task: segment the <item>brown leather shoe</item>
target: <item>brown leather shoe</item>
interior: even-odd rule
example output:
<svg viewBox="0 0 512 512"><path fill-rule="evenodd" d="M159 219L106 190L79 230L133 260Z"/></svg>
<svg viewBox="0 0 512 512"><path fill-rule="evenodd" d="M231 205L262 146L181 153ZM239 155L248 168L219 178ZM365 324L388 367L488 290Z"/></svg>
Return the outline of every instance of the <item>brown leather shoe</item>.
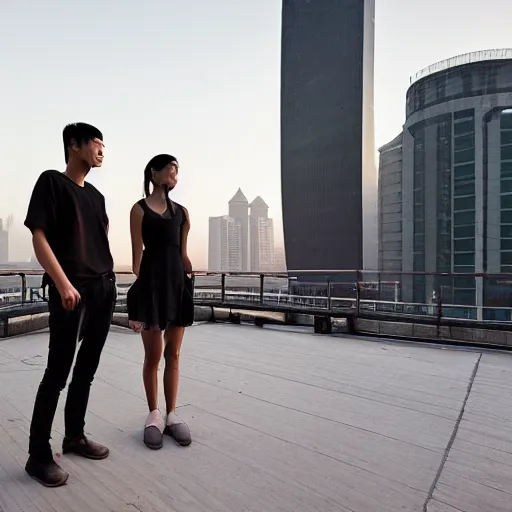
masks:
<svg viewBox="0 0 512 512"><path fill-rule="evenodd" d="M26 464L25 469L28 475L46 487L58 487L66 484L69 476L54 460L43 462L38 460L32 456L30 456Z"/></svg>
<svg viewBox="0 0 512 512"><path fill-rule="evenodd" d="M109 454L109 449L102 445L89 440L85 435L84 435L76 439L64 438L63 443L63 454L72 453L88 459L97 460L101 460L107 458Z"/></svg>

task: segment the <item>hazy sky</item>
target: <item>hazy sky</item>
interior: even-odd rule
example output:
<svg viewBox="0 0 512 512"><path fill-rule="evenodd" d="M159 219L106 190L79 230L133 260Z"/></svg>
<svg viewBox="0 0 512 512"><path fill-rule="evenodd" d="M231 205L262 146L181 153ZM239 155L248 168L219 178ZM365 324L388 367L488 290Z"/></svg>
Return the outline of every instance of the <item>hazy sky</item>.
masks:
<svg viewBox="0 0 512 512"><path fill-rule="evenodd" d="M30 257L30 236L22 224L31 190L40 172L49 168L64 169L61 131L66 122L85 121L97 125L104 133L106 148L105 166L91 172L90 179L106 196L113 253L118 264L130 263L129 209L142 195L143 168L154 153L169 152L180 160L180 181L172 198L188 207L192 222L190 245L196 269L206 267L208 216L227 213L227 202L240 185L250 200L260 194L270 206L270 215L276 219L277 237L281 237L279 122L281 0L149 0L145 3L128 0L89 0L85 2L27 0L16 2L3 2L0 11L0 61L1 65L0 136L3 159L0 171L0 218L14 213L12 258ZM512 14L512 1L431 0L427 3L410 0L376 0L375 96L376 144L383 145L398 133L404 120L404 102L410 76L420 69L441 59L476 50L512 46L509 27Z"/></svg>

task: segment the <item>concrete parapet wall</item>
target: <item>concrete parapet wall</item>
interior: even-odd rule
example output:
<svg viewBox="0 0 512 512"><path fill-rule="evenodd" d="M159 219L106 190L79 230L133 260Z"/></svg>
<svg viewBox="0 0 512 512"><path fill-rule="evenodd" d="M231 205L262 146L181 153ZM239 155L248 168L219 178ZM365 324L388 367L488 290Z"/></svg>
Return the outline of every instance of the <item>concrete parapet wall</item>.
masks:
<svg viewBox="0 0 512 512"><path fill-rule="evenodd" d="M355 318L355 330L359 333L375 334L385 336L404 338L458 342L462 344L473 345L486 345L512 348L512 330L494 330L469 327L449 326L442 326L419 324L415 323L395 322Z"/></svg>
<svg viewBox="0 0 512 512"><path fill-rule="evenodd" d="M0 329L0 338L16 336L43 329L48 328L48 313L38 313L40 314L27 315L3 320L2 325L2 329Z"/></svg>
<svg viewBox="0 0 512 512"><path fill-rule="evenodd" d="M355 318L354 322L355 332L362 334L372 334L406 339L446 341L469 345L487 345L497 347L512 348L512 330L497 330L460 326L440 326L406 322L397 322ZM17 336L43 329L48 328L48 313L38 313L40 314L27 315L3 320L0 326L0 338ZM300 314L286 314L286 319L283 314L282 322L291 325L313 325L313 317ZM212 320L212 308L203 306L195 306L195 320L199 322ZM114 313L112 324L123 327L128 327L127 313ZM221 321L234 321L230 316L230 310L226 309L220 310L216 308L214 318ZM240 312L242 321L252 317L245 312Z"/></svg>

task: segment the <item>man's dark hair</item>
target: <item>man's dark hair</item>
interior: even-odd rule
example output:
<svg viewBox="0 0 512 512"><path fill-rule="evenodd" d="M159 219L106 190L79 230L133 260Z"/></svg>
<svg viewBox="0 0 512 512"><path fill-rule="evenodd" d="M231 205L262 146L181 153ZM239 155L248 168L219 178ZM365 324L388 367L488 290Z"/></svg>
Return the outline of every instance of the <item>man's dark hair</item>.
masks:
<svg viewBox="0 0 512 512"><path fill-rule="evenodd" d="M68 124L63 131L63 139L66 165L68 163L69 155L69 148L73 140L77 145L81 146L88 143L91 140L96 139L103 140L103 134L95 127L86 123L76 123Z"/></svg>

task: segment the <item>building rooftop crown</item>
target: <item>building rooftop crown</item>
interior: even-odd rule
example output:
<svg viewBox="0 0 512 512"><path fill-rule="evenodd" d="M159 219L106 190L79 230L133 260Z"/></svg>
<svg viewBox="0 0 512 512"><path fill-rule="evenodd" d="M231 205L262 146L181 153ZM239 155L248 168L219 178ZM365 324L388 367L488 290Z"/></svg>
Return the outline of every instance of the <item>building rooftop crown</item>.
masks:
<svg viewBox="0 0 512 512"><path fill-rule="evenodd" d="M248 201L246 197L243 193L241 189L239 188L235 195L232 198L229 202L230 203L248 203Z"/></svg>
<svg viewBox="0 0 512 512"><path fill-rule="evenodd" d="M262 208L269 208L267 204L265 202L261 197L262 196L258 196L251 202L250 207L253 208L251 207Z"/></svg>
<svg viewBox="0 0 512 512"><path fill-rule="evenodd" d="M413 76L410 79L411 85L416 82L430 75L455 67L473 63L495 60L503 60L512 59L512 48L507 48L505 49L495 49L476 51L456 56L433 64L419 71Z"/></svg>

